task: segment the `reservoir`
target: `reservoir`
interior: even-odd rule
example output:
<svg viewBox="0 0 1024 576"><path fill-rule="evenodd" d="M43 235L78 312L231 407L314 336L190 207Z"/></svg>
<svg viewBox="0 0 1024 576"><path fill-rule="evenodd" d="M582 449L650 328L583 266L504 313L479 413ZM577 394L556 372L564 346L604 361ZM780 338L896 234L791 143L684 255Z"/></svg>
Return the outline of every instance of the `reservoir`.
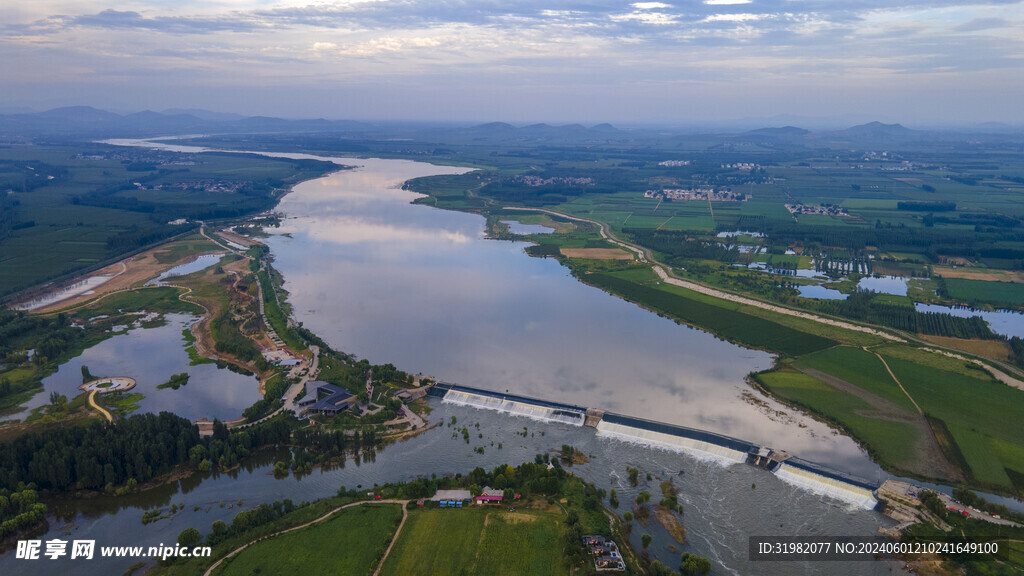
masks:
<svg viewBox="0 0 1024 576"><path fill-rule="evenodd" d="M286 283L295 318L340 351L461 384L587 406L708 430L779 448L874 481L887 477L850 439L759 394L743 381L748 372L770 368L773 358L767 353L745 349L659 316L577 281L554 260L527 257L522 244L484 239L484 218L409 203L418 196L400 188L412 177L464 171L407 161L345 158L336 162L357 167L301 184L279 204L284 225L267 242ZM678 545L657 521L635 525L631 537L638 550L642 533L652 534L651 556L677 567L680 552L689 551L711 558L716 574L890 574L894 565L876 562L793 564L784 562L751 564L747 559L747 535L873 535L887 518L790 484L764 470L618 440L585 428L529 419L432 400L431 424L457 417L460 426L480 423L469 443L443 425L332 470L315 469L311 475L274 479L272 455L256 458L232 473L192 477L139 495L57 503L51 507L50 532L41 538L95 539L98 546L170 544L188 526L207 533L213 520L229 521L238 511L288 497L297 502L333 495L341 485L351 488L412 479L421 474L467 473L474 468L532 460L535 454L570 444L590 456L590 462L571 469L603 489L616 488L623 503L630 502L641 489L657 494L659 483L671 478L680 491L688 540ZM71 563L42 561L30 567L9 555L0 559L0 572L66 575ZM137 559L122 558L93 562L88 573L121 573ZM143 526L140 520L144 510L185 504L173 517ZM626 465L642 469L640 486L631 487L626 479ZM182 390L154 390L189 400L196 376ZM195 397L193 407L166 406L190 419L203 400ZM181 326L172 321L166 328L131 331L130 335L175 329L179 351ZM79 364L68 363L53 378L66 371L80 382ZM100 376L99 358L81 356L82 361ZM216 376L237 376L221 369Z"/></svg>
<svg viewBox="0 0 1024 576"><path fill-rule="evenodd" d="M772 355L736 346L702 331L683 326L576 280L556 260L532 258L524 254L524 244L484 239L484 218L410 203L419 196L400 188L409 178L466 171L401 160L338 158L335 162L357 167L298 185L277 207L284 217L277 235L267 239L276 267L283 275L295 318L340 351L459 384L592 407L707 430L775 447L873 479L879 470L850 439L759 394L743 380L748 373L771 367Z"/></svg>

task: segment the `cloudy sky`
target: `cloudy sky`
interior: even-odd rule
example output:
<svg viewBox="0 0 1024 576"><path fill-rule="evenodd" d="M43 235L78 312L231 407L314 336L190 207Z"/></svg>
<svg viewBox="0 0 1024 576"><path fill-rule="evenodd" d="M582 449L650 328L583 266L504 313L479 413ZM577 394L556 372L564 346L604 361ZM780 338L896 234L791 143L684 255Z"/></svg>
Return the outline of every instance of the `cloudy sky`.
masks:
<svg viewBox="0 0 1024 576"><path fill-rule="evenodd" d="M3 0L0 4L0 108L44 108L82 104L122 111L185 108L294 117L492 121L687 122L773 116L851 117L918 124L990 121L1024 123L1024 2L916 0L670 0L659 2L496 0L381 0L377 1L283 0Z"/></svg>

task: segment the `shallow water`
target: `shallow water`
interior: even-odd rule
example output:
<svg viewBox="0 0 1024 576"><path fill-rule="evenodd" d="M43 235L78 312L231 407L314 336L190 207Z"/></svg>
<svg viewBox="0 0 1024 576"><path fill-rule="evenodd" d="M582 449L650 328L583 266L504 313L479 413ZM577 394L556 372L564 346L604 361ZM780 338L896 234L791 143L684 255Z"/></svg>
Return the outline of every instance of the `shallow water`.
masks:
<svg viewBox="0 0 1024 576"><path fill-rule="evenodd" d="M983 311L963 306L947 306L916 303L916 307L919 312L931 312L946 313L960 317L980 316L987 321L992 331L1003 336L1024 338L1024 313L1008 310Z"/></svg>
<svg viewBox="0 0 1024 576"><path fill-rule="evenodd" d="M524 224L517 221L504 221L500 221L507 225L511 233L524 235L537 234L548 234L553 232L554 228L537 224Z"/></svg>
<svg viewBox="0 0 1024 576"><path fill-rule="evenodd" d="M310 476L275 479L272 473L274 455L268 454L229 474L193 478L138 495L59 503L52 506L51 532L42 538L95 539L98 546L171 544L184 528L195 527L206 534L215 520L229 521L238 511L288 497L296 502L334 495L340 486L369 488L376 483L407 481L420 475L466 473L479 466L489 470L500 464L532 461L535 455L569 444L590 457L590 463L570 467L573 472L607 490L616 488L620 502L619 513L629 509L639 490L646 490L659 499L661 481L671 479L679 490L688 542L680 546L653 517L646 527L635 521L630 540L639 551L641 534L648 533L654 538L648 552L670 566L678 566L679 555L686 550L711 558L716 574L890 575L891 564L872 562L752 563L747 560L747 537L751 535L873 535L880 525L892 523L877 512L853 509L845 505L786 484L767 471L743 464L726 465L656 448L603 438L589 428L569 427L431 400L430 422L448 422L452 416L472 431L468 445L454 428L442 426L378 451L374 457L361 463L349 459L343 468L326 471L317 468ZM70 567L78 573L120 574L137 559L93 560L85 571L74 561L38 561L32 566L10 554L0 560L0 570L7 574L65 575ZM142 526L140 519L145 509L165 508L183 502L182 510L169 519ZM626 465L641 469L639 487L629 486ZM476 446L484 446L484 455L474 452Z"/></svg>
<svg viewBox="0 0 1024 576"><path fill-rule="evenodd" d="M84 364L95 377L127 376L135 379L137 384L128 394L142 393L146 397L139 401L137 413L169 411L191 420L202 418L232 420L241 416L243 410L260 398L257 379L253 376L243 376L209 363L191 367L181 332L196 320L194 316L168 313L166 325L150 329L134 328L124 334L111 337L60 366L58 371L43 380L43 389L26 404L23 411L8 418L23 418L34 408L48 404L50 392L57 392L71 398L82 393L77 387L82 384L81 368ZM156 389L157 385L167 382L171 375L186 371L190 376L188 384L178 389Z"/></svg>
<svg viewBox="0 0 1024 576"><path fill-rule="evenodd" d="M208 268L218 263L223 255L223 252L204 254L198 256L191 261L171 268L162 273L157 277L147 282L145 286L160 284L171 278L191 274Z"/></svg>

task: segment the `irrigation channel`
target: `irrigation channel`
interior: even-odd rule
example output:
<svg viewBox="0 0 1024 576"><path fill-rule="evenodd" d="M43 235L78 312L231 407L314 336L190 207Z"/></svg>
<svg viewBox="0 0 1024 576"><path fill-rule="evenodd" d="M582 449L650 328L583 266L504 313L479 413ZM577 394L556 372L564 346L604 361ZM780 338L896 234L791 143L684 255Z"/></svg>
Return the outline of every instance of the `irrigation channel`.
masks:
<svg viewBox="0 0 1024 576"><path fill-rule="evenodd" d="M685 544L676 543L657 521L635 526L631 537L638 548L644 532L654 537L649 553L673 567L680 553L687 550L711 558L717 574L889 574L896 566L877 562L800 564L747 562L748 535L871 535L891 521L874 510L865 494L843 488L852 474L875 486L888 477L852 440L751 390L743 377L772 365L772 355L740 347L657 315L575 280L555 260L528 258L523 243L488 241L481 216L410 204L418 196L400 187L410 178L466 171L401 160L330 158L339 164L356 167L300 184L279 203L284 224L266 241L285 282L295 319L336 348L378 362L524 398L542 398L566 406L600 406L603 413L596 427L585 426L587 415L555 414L524 402L523 411L482 411L497 398L460 387L431 402L430 423L448 423L453 416L472 431L469 442L445 424L333 470L316 470L309 476L274 479L272 453L252 460L232 474L196 476L139 495L57 503L48 538L94 538L99 545L154 545L173 542L179 532L190 525L207 533L213 520L229 520L241 509L284 498L298 502L335 494L339 486L356 487L533 460L535 455L568 444L591 456L589 463L574 466L572 471L601 487L618 489L620 502L631 502L641 489L657 493L660 481L672 478L679 490L689 536ZM8 557L0 559L0 573L119 573L139 559L108 559L91 562L86 570L69 562L43 560L31 566ZM774 473L742 462L772 455L761 446L778 447L807 460L775 459ZM185 503L173 517L142 526L142 510ZM124 140L123 145L149 145L190 153L203 149ZM643 471L639 487L628 485L626 465ZM193 386L174 392L188 398Z"/></svg>

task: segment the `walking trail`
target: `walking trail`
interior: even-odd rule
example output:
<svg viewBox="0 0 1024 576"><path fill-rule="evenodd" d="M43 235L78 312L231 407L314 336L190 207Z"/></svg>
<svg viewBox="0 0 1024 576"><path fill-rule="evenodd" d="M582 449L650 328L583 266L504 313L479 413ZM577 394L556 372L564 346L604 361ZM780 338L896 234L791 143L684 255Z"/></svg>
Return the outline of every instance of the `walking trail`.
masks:
<svg viewBox="0 0 1024 576"><path fill-rule="evenodd" d="M209 576L226 560L233 557L249 546L258 542L307 527L325 520L334 514L346 508L368 504L401 504L403 513L402 519L392 538L391 542L373 575L377 576L400 533L406 521L408 514L406 506L407 500L390 500L371 500L352 503L334 508L320 517L301 525L296 526L262 537L238 547L212 565L204 572L203 576Z"/></svg>

